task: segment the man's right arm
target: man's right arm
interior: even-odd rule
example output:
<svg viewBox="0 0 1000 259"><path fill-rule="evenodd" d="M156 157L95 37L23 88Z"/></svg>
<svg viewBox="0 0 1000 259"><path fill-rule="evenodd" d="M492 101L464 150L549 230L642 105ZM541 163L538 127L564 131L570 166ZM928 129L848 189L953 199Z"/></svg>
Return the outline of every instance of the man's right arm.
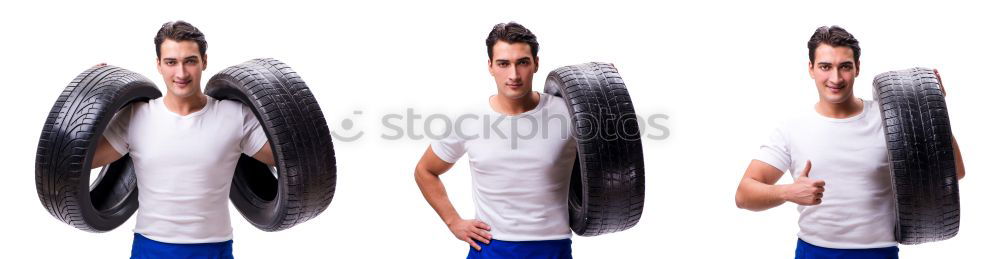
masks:
<svg viewBox="0 0 1000 259"><path fill-rule="evenodd" d="M113 162L124 156L124 154L120 154L115 150L107 139L102 135L98 142L97 149L91 164L91 169L104 166ZM94 67L102 67L108 65L103 62L95 65Z"/></svg>
<svg viewBox="0 0 1000 259"><path fill-rule="evenodd" d="M820 204L825 184L823 180L808 178L811 170L811 162L808 160L805 167L792 184L780 185L775 184L783 174L780 170L768 164L758 160L752 160L739 184L735 198L737 207L753 211L763 211L780 205L787 201L807 206Z"/></svg>
<svg viewBox="0 0 1000 259"><path fill-rule="evenodd" d="M416 167L414 175L416 182L424 197L431 206L446 224L455 237L467 243L477 250L482 249L473 240L488 244L492 237L489 231L491 227L479 220L468 220L462 219L451 203L448 197L444 186L439 176L444 173L452 167L454 163L448 163L437 156L433 151L431 147L428 147Z"/></svg>
<svg viewBox="0 0 1000 259"><path fill-rule="evenodd" d="M113 162L119 159L124 155L117 152L103 135L99 140L95 154L91 164L91 169L104 166Z"/></svg>

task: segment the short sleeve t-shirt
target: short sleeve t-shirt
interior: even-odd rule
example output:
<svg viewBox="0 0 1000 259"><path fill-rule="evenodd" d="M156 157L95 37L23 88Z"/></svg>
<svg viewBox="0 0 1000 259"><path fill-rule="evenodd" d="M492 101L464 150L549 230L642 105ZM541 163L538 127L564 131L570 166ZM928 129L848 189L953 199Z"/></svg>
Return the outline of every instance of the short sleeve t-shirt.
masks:
<svg viewBox="0 0 1000 259"><path fill-rule="evenodd" d="M121 154L129 154L133 160L137 178L139 207L137 211L135 232L153 240L169 243L204 243L221 242L233 239L228 209L228 201L231 180L240 154L254 155L268 140L252 111L241 103L228 100L217 100L209 97L207 103L201 110L182 116L168 110L160 98L130 105L118 113L104 134L114 149Z"/></svg>
<svg viewBox="0 0 1000 259"><path fill-rule="evenodd" d="M489 108L483 109L476 119L456 119L455 130L448 136L431 144L432 151L445 162L454 163L467 153L472 175L473 198L476 208L476 218L491 226L491 233L494 239L508 241L522 241L553 240L570 238L568 207L568 194L570 175L576 156L576 142L573 138L567 108L563 99L542 93L539 104L532 110L516 115L509 116L498 113Z"/></svg>
<svg viewBox="0 0 1000 259"><path fill-rule="evenodd" d="M807 160L811 160L812 166L810 177L824 180L826 184L821 204L813 206L798 206L800 231L798 237L811 244L827 248L852 249L888 247L897 245L894 238L895 214L888 156L881 118L876 103L872 101L864 101L864 108L860 114L844 119L828 118L815 113L788 121L777 128L766 143L762 145L756 159L783 171L789 171L792 177L798 177Z"/></svg>

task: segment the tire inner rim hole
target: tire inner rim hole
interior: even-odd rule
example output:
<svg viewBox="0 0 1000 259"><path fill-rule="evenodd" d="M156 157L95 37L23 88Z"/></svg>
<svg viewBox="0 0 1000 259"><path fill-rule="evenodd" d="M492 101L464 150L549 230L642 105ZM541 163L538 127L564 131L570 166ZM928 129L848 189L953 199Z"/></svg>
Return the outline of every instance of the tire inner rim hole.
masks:
<svg viewBox="0 0 1000 259"><path fill-rule="evenodd" d="M90 186L90 190L93 190L96 186L98 181L102 179L108 167L106 164L106 166L90 169L90 173L89 177L88 186Z"/></svg>
<svg viewBox="0 0 1000 259"><path fill-rule="evenodd" d="M239 179L252 194L263 201L270 202L274 200L278 191L278 173L276 168L260 162L244 154L241 156L237 166L237 172Z"/></svg>

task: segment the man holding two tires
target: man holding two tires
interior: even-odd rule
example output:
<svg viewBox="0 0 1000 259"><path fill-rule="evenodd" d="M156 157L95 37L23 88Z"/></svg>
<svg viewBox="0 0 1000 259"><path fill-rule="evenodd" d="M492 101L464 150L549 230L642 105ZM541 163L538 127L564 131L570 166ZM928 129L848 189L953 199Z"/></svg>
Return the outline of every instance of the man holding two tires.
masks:
<svg viewBox="0 0 1000 259"><path fill-rule="evenodd" d="M469 258L571 258L571 231L569 226L568 195L570 176L575 161L576 147L568 125L568 111L563 99L548 94L532 91L532 77L538 70L538 44L534 35L522 25L513 22L497 24L486 39L489 71L496 81L497 94L489 98L489 108L484 110L485 117L496 117L495 126L483 122L458 123L453 134L430 145L416 166L415 179L423 195L455 236L470 245ZM467 152L469 156L476 209L476 219L463 219L450 202L439 176L447 171ZM525 127L530 124L543 131L525 139L510 140L528 131ZM550 116L563 116L563 120L543 118ZM489 132L497 128L501 132Z"/></svg>
<svg viewBox="0 0 1000 259"><path fill-rule="evenodd" d="M137 179L139 205L132 252L132 258L232 258L232 231L228 209L230 186L237 162L241 154L247 154L268 165L274 165L274 159L266 136L252 111L240 102L210 98L201 91L201 73L207 67L206 42L203 34L195 27L182 21L164 23L154 39L157 56L157 67L168 89L164 97L126 106L112 121L98 145L91 167L96 168L111 163L127 154L133 159Z"/></svg>
<svg viewBox="0 0 1000 259"><path fill-rule="evenodd" d="M766 210L790 201L799 204L799 238L795 258L898 258L897 240L894 235L896 220L895 201L885 134L878 103L853 97L853 84L860 71L860 48L854 36L838 26L828 27L817 28L808 43L810 62L808 68L817 88L819 99L810 115L788 121L777 128L748 167L738 187L736 201L738 207L755 211ZM957 143L953 141L956 178L963 178L965 173ZM794 182L786 185L775 185L785 171L793 171Z"/></svg>

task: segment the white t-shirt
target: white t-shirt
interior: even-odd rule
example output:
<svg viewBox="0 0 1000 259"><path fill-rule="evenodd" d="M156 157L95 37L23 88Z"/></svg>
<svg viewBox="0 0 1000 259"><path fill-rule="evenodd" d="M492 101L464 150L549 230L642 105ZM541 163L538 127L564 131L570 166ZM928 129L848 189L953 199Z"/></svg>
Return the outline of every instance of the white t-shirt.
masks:
<svg viewBox="0 0 1000 259"><path fill-rule="evenodd" d="M169 243L204 243L221 242L233 239L228 208L228 200L231 182L240 153L253 155L268 141L253 112L241 103L227 100L220 101L209 97L206 106L200 110L183 117L167 109L162 98L132 104L121 111L108 127L104 134L115 150L121 154L128 153L133 160L138 183L138 206L135 232L153 240Z"/></svg>
<svg viewBox="0 0 1000 259"><path fill-rule="evenodd" d="M576 158L576 143L572 135L568 111L563 99L542 93L536 108L518 115L506 116L487 108L475 115L476 119L456 119L455 131L447 137L431 144L432 151L445 162L454 163L468 152L476 213L476 218L491 226L491 233L494 239L508 241L556 240L570 238L568 207L568 191L570 176ZM512 134L516 127L518 136Z"/></svg>
<svg viewBox="0 0 1000 259"><path fill-rule="evenodd" d="M766 143L762 145L756 159L771 165L782 171L791 171L792 177L798 177L808 159L813 163L809 178L823 179L826 183L821 204L813 206L799 206L799 238L811 244L827 248L852 249L888 247L897 245L894 238L895 215L889 162L881 118L877 104L872 101L864 101L864 108L860 114L844 119L827 118L813 111L810 115L791 120L779 126Z"/></svg>

